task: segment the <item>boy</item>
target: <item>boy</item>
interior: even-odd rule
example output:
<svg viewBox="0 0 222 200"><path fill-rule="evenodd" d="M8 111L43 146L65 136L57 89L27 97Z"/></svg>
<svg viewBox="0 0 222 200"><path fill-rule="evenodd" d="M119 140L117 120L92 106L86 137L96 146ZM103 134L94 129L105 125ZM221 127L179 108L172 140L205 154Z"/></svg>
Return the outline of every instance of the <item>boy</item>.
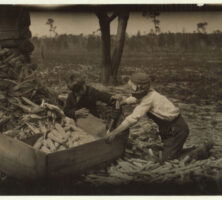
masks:
<svg viewBox="0 0 222 200"><path fill-rule="evenodd" d="M127 129L136 123L142 116L146 115L154 121L158 125L159 129L159 133L161 137L163 144L162 161L178 158L180 154L184 144L189 134L189 129L187 124L184 120L180 113L179 107L174 106L172 102L162 95L153 89L150 88L150 81L149 76L145 73L135 73L130 77L129 84L134 92L132 94L133 98L126 99L121 103L133 103L133 99L137 100L138 105L137 105L132 113L128 116L125 119L122 123L107 136L107 141L110 142L114 139L116 135Z"/></svg>
<svg viewBox="0 0 222 200"><path fill-rule="evenodd" d="M98 117L98 115L96 107L96 103L97 101L101 101L111 105L115 99L114 98L111 94L97 90L94 88L87 85L86 84L84 79L78 75L74 74L72 74L69 78L67 82L68 87L71 91L69 94L65 104L64 111L65 115L71 118L77 119L78 118L87 116L89 112L90 113Z"/></svg>

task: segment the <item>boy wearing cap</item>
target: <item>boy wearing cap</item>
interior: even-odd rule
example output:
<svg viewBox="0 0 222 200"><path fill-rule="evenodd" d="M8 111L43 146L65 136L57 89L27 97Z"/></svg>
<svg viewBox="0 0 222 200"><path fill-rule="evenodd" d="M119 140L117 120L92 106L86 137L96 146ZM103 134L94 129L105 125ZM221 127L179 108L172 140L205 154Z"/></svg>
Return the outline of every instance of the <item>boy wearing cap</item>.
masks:
<svg viewBox="0 0 222 200"><path fill-rule="evenodd" d="M115 129L107 136L107 141L110 142L114 139L116 135L122 132L130 127L136 123L142 116L146 115L150 118L157 124L159 128L159 132L163 145L162 159L164 161L177 158L180 154L184 144L189 134L189 129L187 124L184 120L180 113L179 108L174 105L171 101L150 87L150 81L149 76L145 73L134 73L129 81L129 85L130 85L133 91L132 96L136 98L125 99L122 103L133 103L137 101L138 104L130 115L126 117L124 121Z"/></svg>
<svg viewBox="0 0 222 200"><path fill-rule="evenodd" d="M98 115L96 107L96 103L97 101L101 101L108 104L112 104L115 99L112 95L105 92L100 91L94 88L87 85L86 86L85 80L79 75L73 74L68 78L67 83L68 87L71 91L69 94L65 104L64 111L65 115L71 118L77 119L78 118L87 116L89 112L90 113L98 117Z"/></svg>

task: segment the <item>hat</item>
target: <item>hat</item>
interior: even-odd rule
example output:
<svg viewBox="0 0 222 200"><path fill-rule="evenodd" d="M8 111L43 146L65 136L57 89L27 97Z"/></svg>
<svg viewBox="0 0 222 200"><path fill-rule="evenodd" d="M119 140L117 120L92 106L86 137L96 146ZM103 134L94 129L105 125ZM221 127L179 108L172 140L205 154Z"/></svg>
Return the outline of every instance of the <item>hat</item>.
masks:
<svg viewBox="0 0 222 200"><path fill-rule="evenodd" d="M136 84L150 84L150 79L148 74L144 73L143 73L139 72L141 73L136 73L131 76L131 81Z"/></svg>

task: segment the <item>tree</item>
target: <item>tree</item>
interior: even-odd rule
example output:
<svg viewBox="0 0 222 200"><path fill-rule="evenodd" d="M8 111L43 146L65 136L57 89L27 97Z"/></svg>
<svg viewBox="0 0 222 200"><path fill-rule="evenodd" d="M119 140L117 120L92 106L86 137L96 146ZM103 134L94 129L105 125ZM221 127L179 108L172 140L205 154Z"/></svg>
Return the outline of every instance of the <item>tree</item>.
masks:
<svg viewBox="0 0 222 200"><path fill-rule="evenodd" d="M209 24L206 22L199 22L201 23L197 23L197 28L198 36L200 41L200 45L202 49L203 48L208 45L209 45L209 41L210 42L207 34L206 33L206 26Z"/></svg>
<svg viewBox="0 0 222 200"><path fill-rule="evenodd" d="M109 83L113 84L117 82L117 77L118 71L120 64L124 46L126 29L129 16L129 11L114 12L110 17L106 11L97 11L96 14L99 20L100 29L101 33L102 45L102 64L101 77L101 81L106 84ZM117 16L118 18L118 23L116 39L114 43L114 49L112 55L111 54L111 43L110 28L110 24Z"/></svg>
<svg viewBox="0 0 222 200"><path fill-rule="evenodd" d="M206 33L206 26L209 24L206 22L201 22L197 24L197 32L200 33Z"/></svg>
<svg viewBox="0 0 222 200"><path fill-rule="evenodd" d="M141 36L141 32L139 31L137 31L137 37L139 38Z"/></svg>
<svg viewBox="0 0 222 200"><path fill-rule="evenodd" d="M160 27L160 20L156 18L159 17L160 13L156 11L151 11L153 12L143 12L142 15L147 18L151 18L152 21L154 25L154 29L156 34L159 34L161 32Z"/></svg>
<svg viewBox="0 0 222 200"><path fill-rule="evenodd" d="M56 37L58 34L56 31L56 28L58 27L54 26L54 21L55 23L54 19L50 18L49 17L46 23L48 26L49 24L49 28L50 36L51 38L51 33L54 33Z"/></svg>

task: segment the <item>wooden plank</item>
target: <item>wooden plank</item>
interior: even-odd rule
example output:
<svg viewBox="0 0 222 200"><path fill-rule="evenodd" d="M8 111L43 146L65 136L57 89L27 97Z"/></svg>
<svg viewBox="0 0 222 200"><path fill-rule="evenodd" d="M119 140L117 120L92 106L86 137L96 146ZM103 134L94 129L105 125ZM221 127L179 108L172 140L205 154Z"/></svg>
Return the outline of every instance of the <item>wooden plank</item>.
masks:
<svg viewBox="0 0 222 200"><path fill-rule="evenodd" d="M20 9L13 9L7 8L3 9L2 7L0 14L0 31L4 31L17 30L18 28L18 24L20 13Z"/></svg>
<svg viewBox="0 0 222 200"><path fill-rule="evenodd" d="M46 168L46 154L43 153L34 149L30 146L22 142L9 137L8 136L0 135L0 169L11 176L21 179L39 179L45 176Z"/></svg>
<svg viewBox="0 0 222 200"><path fill-rule="evenodd" d="M18 7L13 7L8 6L4 7L0 7L0 40L11 39L26 38L30 38L31 35L29 31L28 31L30 24L30 16L28 11Z"/></svg>
<svg viewBox="0 0 222 200"><path fill-rule="evenodd" d="M18 46L18 42L21 40L13 39L15 40L0 40L0 45L5 48L10 48L17 47Z"/></svg>
<svg viewBox="0 0 222 200"><path fill-rule="evenodd" d="M49 177L62 177L69 174L78 175L93 167L101 165L107 162L115 159L119 157L123 154L127 140L128 136L128 130L122 134L118 136L111 144L107 144L104 139L100 139L96 141L78 146L65 151L57 152L48 155L47 164L48 168L48 173Z"/></svg>
<svg viewBox="0 0 222 200"><path fill-rule="evenodd" d="M10 17L6 15L1 17L2 20L0 20L0 31L15 30L19 29L18 28L17 24L18 20L17 21L17 16L13 17Z"/></svg>
<svg viewBox="0 0 222 200"><path fill-rule="evenodd" d="M20 38L20 34L19 31L16 30L12 31L14 30L8 31L1 31L0 29L0 40L3 40L12 39L10 40L15 39L19 39Z"/></svg>

